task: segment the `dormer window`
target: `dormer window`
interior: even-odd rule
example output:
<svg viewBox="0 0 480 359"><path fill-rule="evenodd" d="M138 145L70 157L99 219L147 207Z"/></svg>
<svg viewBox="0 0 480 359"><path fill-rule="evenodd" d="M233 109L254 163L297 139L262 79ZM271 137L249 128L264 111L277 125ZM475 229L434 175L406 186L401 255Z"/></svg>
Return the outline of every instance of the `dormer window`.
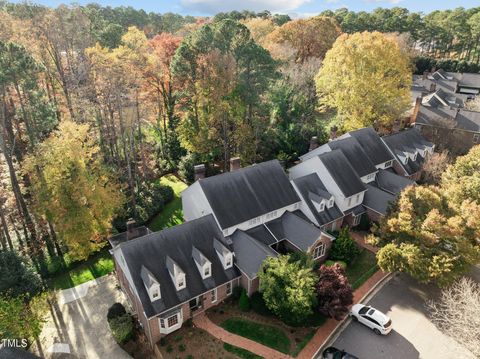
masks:
<svg viewBox="0 0 480 359"><path fill-rule="evenodd" d="M332 208L334 204L334 200L333 197L329 200L328 204L328 208Z"/></svg>
<svg viewBox="0 0 480 359"><path fill-rule="evenodd" d="M197 268L199 272L202 277L202 279L205 279L211 276L211 263L196 247L192 247L192 256L197 266Z"/></svg>
<svg viewBox="0 0 480 359"><path fill-rule="evenodd" d="M176 287L177 291L184 289L186 286L186 279L184 271L180 268L180 267L171 257L167 256L166 259L166 265L172 280Z"/></svg>
<svg viewBox="0 0 480 359"><path fill-rule="evenodd" d="M214 238L214 247L219 258L225 270L231 268L233 265L233 253L221 242L218 239Z"/></svg>
<svg viewBox="0 0 480 359"><path fill-rule="evenodd" d="M146 267L142 266L141 268L140 275L142 279L147 292L149 296L151 302L153 302L161 298L160 285L156 278L154 276Z"/></svg>
<svg viewBox="0 0 480 359"><path fill-rule="evenodd" d="M392 161L388 161L384 164L384 168L388 168L392 166Z"/></svg>
<svg viewBox="0 0 480 359"><path fill-rule="evenodd" d="M319 210L320 212L324 210L325 205L324 202L322 202L319 207Z"/></svg>

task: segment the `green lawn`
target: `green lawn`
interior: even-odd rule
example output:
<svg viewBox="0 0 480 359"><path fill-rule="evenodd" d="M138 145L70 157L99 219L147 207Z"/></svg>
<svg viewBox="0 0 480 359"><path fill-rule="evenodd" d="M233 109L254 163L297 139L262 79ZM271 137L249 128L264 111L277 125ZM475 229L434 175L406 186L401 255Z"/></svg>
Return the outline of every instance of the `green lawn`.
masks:
<svg viewBox="0 0 480 359"><path fill-rule="evenodd" d="M66 272L57 275L49 280L49 287L56 289L67 289L105 275L113 271L114 269L114 263L112 258L107 249L105 249L92 256L85 261L77 265L73 264L71 268Z"/></svg>
<svg viewBox="0 0 480 359"><path fill-rule="evenodd" d="M183 216L182 205L181 201L180 194L187 186L185 183L180 180L174 175L170 174L170 175L163 176L160 180L161 184L167 185L172 187L174 191L174 198L171 202L166 205L164 209L149 222L148 226L152 231L156 231L179 224L183 223Z"/></svg>
<svg viewBox="0 0 480 359"><path fill-rule="evenodd" d="M221 323L221 327L230 332L239 335L257 342L286 354L288 354L290 350L290 340L282 330L275 327L254 322L237 317L232 317Z"/></svg>
<svg viewBox="0 0 480 359"><path fill-rule="evenodd" d="M351 264L346 267L346 273L350 283L354 290L358 288L379 269L376 261L375 254L366 249L362 249L360 254L357 257Z"/></svg>
<svg viewBox="0 0 480 359"><path fill-rule="evenodd" d="M223 346L226 351L227 351L232 353L241 358L248 359L262 359L263 357L257 355L245 349L231 345L225 342Z"/></svg>

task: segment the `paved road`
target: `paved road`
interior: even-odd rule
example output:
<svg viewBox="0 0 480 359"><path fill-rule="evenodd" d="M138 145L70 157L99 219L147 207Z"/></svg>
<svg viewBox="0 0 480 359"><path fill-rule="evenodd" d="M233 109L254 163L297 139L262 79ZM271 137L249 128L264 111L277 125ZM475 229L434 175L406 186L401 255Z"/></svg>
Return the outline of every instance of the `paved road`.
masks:
<svg viewBox="0 0 480 359"><path fill-rule="evenodd" d="M380 290L368 303L390 316L393 322L393 331L386 337L376 335L368 328L356 322L351 322L335 341L332 346L348 351L362 359L414 359L418 358L427 359L450 359L454 358L475 359L475 356L447 336L443 335L428 318L425 306L425 301L438 295L439 290L432 286L420 285L405 275L397 275Z"/></svg>
<svg viewBox="0 0 480 359"><path fill-rule="evenodd" d="M50 312L41 334L39 344L34 344L34 348L39 356L43 358L108 359L132 359L115 341L111 334L106 318L108 308L115 302L125 302L125 297L121 291L116 288L116 281L114 275L108 275L70 289L59 291L57 302L52 304Z"/></svg>

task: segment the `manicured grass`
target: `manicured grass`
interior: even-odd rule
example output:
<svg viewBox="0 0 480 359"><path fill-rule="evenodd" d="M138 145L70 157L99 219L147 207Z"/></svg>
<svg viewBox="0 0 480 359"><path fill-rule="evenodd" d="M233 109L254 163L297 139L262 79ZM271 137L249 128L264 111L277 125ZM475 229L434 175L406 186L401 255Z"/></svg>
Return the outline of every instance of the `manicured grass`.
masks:
<svg viewBox="0 0 480 359"><path fill-rule="evenodd" d="M297 357L298 355L313 337L315 334L315 330L313 330L304 337L297 345L295 349L292 354L293 357Z"/></svg>
<svg viewBox="0 0 480 359"><path fill-rule="evenodd" d="M263 357L255 354L245 349L228 344L229 343L223 343L223 348L227 351L232 353L241 358L248 359L262 359Z"/></svg>
<svg viewBox="0 0 480 359"><path fill-rule="evenodd" d="M181 202L180 193L188 186L175 176L171 174L161 177L160 183L172 187L174 191L174 196L173 200L164 207L164 209L149 222L148 226L152 231L156 231L179 224L183 223L184 219L183 218L182 204Z"/></svg>
<svg viewBox="0 0 480 359"><path fill-rule="evenodd" d="M106 275L114 270L114 263L112 258L107 249L105 249L92 256L85 261L77 265L73 264L70 269L49 279L49 286L54 289L65 289L73 287L99 277Z"/></svg>
<svg viewBox="0 0 480 359"><path fill-rule="evenodd" d="M221 323L221 327L230 332L239 335L257 342L286 354L288 354L290 350L290 340L282 330L275 327L254 322L237 317L232 317Z"/></svg>
<svg viewBox="0 0 480 359"><path fill-rule="evenodd" d="M363 248L361 252L355 259L351 264L347 266L346 271L347 276L351 285L354 290L358 288L379 269L377 265L375 255L371 252Z"/></svg>

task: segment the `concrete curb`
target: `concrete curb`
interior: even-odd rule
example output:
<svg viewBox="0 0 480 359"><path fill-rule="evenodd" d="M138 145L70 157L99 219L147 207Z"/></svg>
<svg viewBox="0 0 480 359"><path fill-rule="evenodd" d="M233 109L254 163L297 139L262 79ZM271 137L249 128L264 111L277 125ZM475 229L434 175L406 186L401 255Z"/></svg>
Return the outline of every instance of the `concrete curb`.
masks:
<svg viewBox="0 0 480 359"><path fill-rule="evenodd" d="M312 357L312 359L317 357L321 351L331 343L334 342L347 326L351 322L351 318L347 315L345 318L340 321L334 329L328 336ZM367 298L373 297L384 285L388 283L389 280L393 278L394 273L388 273L375 284L357 303L363 302L367 300Z"/></svg>

